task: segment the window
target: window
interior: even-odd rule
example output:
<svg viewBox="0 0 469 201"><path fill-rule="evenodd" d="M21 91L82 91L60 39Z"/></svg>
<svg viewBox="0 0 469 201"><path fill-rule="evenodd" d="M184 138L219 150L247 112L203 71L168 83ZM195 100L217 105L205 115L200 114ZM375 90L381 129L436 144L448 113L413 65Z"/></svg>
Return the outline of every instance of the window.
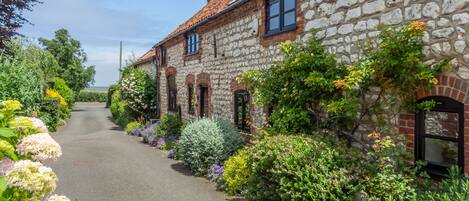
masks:
<svg viewBox="0 0 469 201"><path fill-rule="evenodd" d="M188 55L197 53L199 49L199 35L196 33L191 33L187 35L186 40L186 52Z"/></svg>
<svg viewBox="0 0 469 201"><path fill-rule="evenodd" d="M296 28L296 0L267 0L266 12L267 14L266 22L267 34L273 34L281 32L286 31L292 30Z"/></svg>
<svg viewBox="0 0 469 201"><path fill-rule="evenodd" d="M167 59L167 51L165 47L161 47L161 58L162 56L161 61L161 65L166 65Z"/></svg>
<svg viewBox="0 0 469 201"><path fill-rule="evenodd" d="M201 118L208 117L209 100L208 93L208 87L204 86L200 86L200 111L199 115Z"/></svg>
<svg viewBox="0 0 469 201"><path fill-rule="evenodd" d="M191 84L189 84L188 87L188 113L190 114L194 114L194 86Z"/></svg>
<svg viewBox="0 0 469 201"><path fill-rule="evenodd" d="M169 76L168 79L168 110L174 112L178 111L177 110L177 91L176 80L175 76Z"/></svg>
<svg viewBox="0 0 469 201"><path fill-rule="evenodd" d="M245 90L240 90L235 92L235 111L235 124L239 130L249 132L250 130L250 126L248 125L250 120L250 116L249 103L250 96L248 92Z"/></svg>
<svg viewBox="0 0 469 201"><path fill-rule="evenodd" d="M442 176L447 174L450 167L457 166L464 168L464 105L461 103L449 98L443 97L431 97L422 100L422 101L433 100L437 102L437 106L430 111L418 111L416 115L416 140L415 144L416 152L416 159L425 161L429 164L425 168L430 174Z"/></svg>

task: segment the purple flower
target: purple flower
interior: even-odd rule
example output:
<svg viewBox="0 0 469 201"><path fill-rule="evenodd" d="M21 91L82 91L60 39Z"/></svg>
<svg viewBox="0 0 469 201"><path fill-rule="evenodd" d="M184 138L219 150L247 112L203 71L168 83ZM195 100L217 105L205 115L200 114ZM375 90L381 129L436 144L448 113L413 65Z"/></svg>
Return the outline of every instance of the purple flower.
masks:
<svg viewBox="0 0 469 201"><path fill-rule="evenodd" d="M6 176L7 172L11 170L14 166L14 162L10 159L8 158L4 158L0 160L0 175L2 176Z"/></svg>
<svg viewBox="0 0 469 201"><path fill-rule="evenodd" d="M160 124L156 123L154 124L152 124L147 126L142 129L141 130L141 135L143 136L150 137L148 136L153 135L156 129L156 127Z"/></svg>
<svg viewBox="0 0 469 201"><path fill-rule="evenodd" d="M166 144L166 141L164 137L161 137L158 141L156 147L156 148L160 149L162 146Z"/></svg>
<svg viewBox="0 0 469 201"><path fill-rule="evenodd" d="M139 136L140 134L140 129L136 128L131 130L131 135L134 136Z"/></svg>
<svg viewBox="0 0 469 201"><path fill-rule="evenodd" d="M210 169L209 176L213 181L218 179L218 178L222 177L224 169L224 166L222 165L217 164L213 164Z"/></svg>
<svg viewBox="0 0 469 201"><path fill-rule="evenodd" d="M155 140L156 140L156 137L154 135L150 135L149 137L148 135L148 144L153 145Z"/></svg>
<svg viewBox="0 0 469 201"><path fill-rule="evenodd" d="M167 158L174 159L175 159L176 153L177 152L173 149L172 149L168 152L167 157Z"/></svg>

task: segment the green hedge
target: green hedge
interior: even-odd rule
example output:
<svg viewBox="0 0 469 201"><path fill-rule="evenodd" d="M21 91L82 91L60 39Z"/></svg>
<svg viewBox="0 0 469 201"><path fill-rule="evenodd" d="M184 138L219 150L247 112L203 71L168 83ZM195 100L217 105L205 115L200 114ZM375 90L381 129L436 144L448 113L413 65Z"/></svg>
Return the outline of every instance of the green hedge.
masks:
<svg viewBox="0 0 469 201"><path fill-rule="evenodd" d="M78 96L76 101L79 102L106 102L107 100L107 92L97 92L85 91L81 91Z"/></svg>

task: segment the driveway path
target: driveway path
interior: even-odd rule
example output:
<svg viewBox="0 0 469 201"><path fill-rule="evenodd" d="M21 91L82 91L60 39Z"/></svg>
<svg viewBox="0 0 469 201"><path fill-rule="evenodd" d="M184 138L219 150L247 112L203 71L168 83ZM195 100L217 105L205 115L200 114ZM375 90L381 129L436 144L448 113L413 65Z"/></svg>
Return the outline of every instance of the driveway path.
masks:
<svg viewBox="0 0 469 201"><path fill-rule="evenodd" d="M104 108L104 104L92 104L78 103L68 124L53 136L62 145L63 155L58 161L49 164L57 174L59 178L57 193L67 195L71 200L86 201L220 201L225 200L224 194L215 190L214 186L204 179L191 176L181 163L166 158L164 153L139 142L137 138L128 136L110 121L110 111Z"/></svg>

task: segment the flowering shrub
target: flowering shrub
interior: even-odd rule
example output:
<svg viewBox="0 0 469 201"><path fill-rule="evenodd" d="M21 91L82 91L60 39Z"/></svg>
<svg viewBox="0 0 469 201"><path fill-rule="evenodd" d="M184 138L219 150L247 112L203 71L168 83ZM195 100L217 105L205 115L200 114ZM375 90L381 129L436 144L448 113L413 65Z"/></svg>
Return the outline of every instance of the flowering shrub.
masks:
<svg viewBox="0 0 469 201"><path fill-rule="evenodd" d="M139 115L144 115L149 118L156 116L157 112L157 103L154 97L156 93L156 81L153 79L146 73L139 69L131 69L127 72L125 72L120 84L121 85L120 89L123 98L131 109Z"/></svg>
<svg viewBox="0 0 469 201"><path fill-rule="evenodd" d="M246 174L250 174L247 186L247 193L248 197L254 200L350 200L354 195L354 190L351 184L351 180L347 175L347 170L343 168L344 158L334 149L325 143L308 137L300 136L276 136L264 138L261 142L250 149L249 170ZM242 186L244 181L245 175L244 171L240 176Z"/></svg>
<svg viewBox="0 0 469 201"><path fill-rule="evenodd" d="M31 135L32 132L47 131L48 129L41 120L36 118L17 116L15 115L21 109L22 105L16 101L1 101L0 104L0 199L6 201L27 200L38 201L42 200L55 190L57 178L54 172L49 168L44 166L40 163L48 159L56 160L62 154L60 146L48 133L42 133ZM60 200L64 197L51 196ZM41 162L34 162L28 159L30 159ZM17 152L21 157L16 156Z"/></svg>
<svg viewBox="0 0 469 201"><path fill-rule="evenodd" d="M55 194L55 195L50 196L47 201L70 201L70 199L65 196L60 196Z"/></svg>
<svg viewBox="0 0 469 201"><path fill-rule="evenodd" d="M36 161L43 162L47 160L56 160L62 155L62 151L60 145L54 140L52 138L48 133L41 133L35 134L30 136L24 137L17 146L17 151L20 155L24 156L28 156L32 158L32 159Z"/></svg>
<svg viewBox="0 0 469 201"><path fill-rule="evenodd" d="M62 96L65 102L69 105L73 105L74 103L74 93L69 87L63 79L59 78L55 78L54 81L52 88Z"/></svg>
<svg viewBox="0 0 469 201"><path fill-rule="evenodd" d="M35 199L39 200L55 190L56 187L57 177L53 171L49 168L44 166L38 162L34 162L28 160L24 160L15 162L14 167L6 174L8 186L19 191L13 194L12 200L25 200L24 198L30 195L33 200Z"/></svg>
<svg viewBox="0 0 469 201"><path fill-rule="evenodd" d="M63 107L68 107L68 104L64 98L55 90L51 89L47 89L46 92L46 96L54 99L58 100L60 105Z"/></svg>
<svg viewBox="0 0 469 201"><path fill-rule="evenodd" d="M238 150L243 144L243 140L239 133L232 125L230 121L219 119L204 119L197 121L190 124L184 129L178 143L178 155L190 168L196 175L207 175L211 165L217 163L221 163Z"/></svg>

